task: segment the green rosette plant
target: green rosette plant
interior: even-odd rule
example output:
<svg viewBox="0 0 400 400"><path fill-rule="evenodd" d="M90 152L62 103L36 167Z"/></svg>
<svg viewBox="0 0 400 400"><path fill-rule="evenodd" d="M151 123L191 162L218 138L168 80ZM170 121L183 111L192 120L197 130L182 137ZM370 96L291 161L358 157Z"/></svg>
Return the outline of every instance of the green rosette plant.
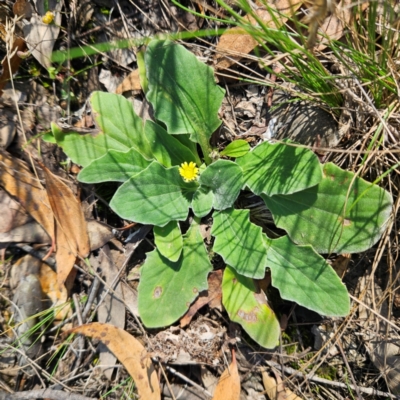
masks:
<svg viewBox="0 0 400 400"><path fill-rule="evenodd" d="M349 311L350 302L346 288L332 268L319 253L362 252L375 244L383 233L391 211L392 199L388 192L330 163L321 165L313 151L288 143L262 143L253 149L243 140L234 141L219 154L210 147L210 137L222 123L217 114L225 93L214 81L213 71L183 47L168 40L153 40L148 44L141 67L142 87L146 88L146 97L154 109L154 121L144 121L135 114L131 102L119 95L96 92L90 98L92 113L100 131L95 135L84 135L72 132L65 135L55 123L51 128L54 139L74 162L84 167L77 177L83 183L94 183L112 181L121 182L109 205L122 218L139 223L153 225L156 249L149 253L142 267L138 291L140 316L145 326L151 328L167 326L181 318L201 291L207 289L207 277L212 268L209 254L218 253L226 264L222 281L223 304L232 321L239 323L254 340L266 348L274 348L278 343L280 328L275 314L257 283L270 270L273 287L278 289L282 298L292 301L326 316L345 316ZM238 195L245 189L262 198L272 215L276 226L287 231L287 236L269 239L261 227L250 221L250 210L236 207ZM215 239L211 250L206 247L200 230L201 218L211 215L213 221L211 233ZM190 226L186 232L182 232L182 221L190 221Z"/></svg>

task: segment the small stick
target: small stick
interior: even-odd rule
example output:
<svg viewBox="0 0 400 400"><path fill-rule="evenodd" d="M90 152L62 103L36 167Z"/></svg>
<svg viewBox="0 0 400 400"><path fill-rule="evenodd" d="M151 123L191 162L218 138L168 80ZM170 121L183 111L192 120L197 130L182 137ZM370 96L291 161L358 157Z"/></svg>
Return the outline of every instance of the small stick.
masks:
<svg viewBox="0 0 400 400"><path fill-rule="evenodd" d="M173 400L177 400L176 399L167 376L166 375L165 371L160 361L158 361L158 364L163 375L167 385L170 392L171 397L172 395Z"/></svg>
<svg viewBox="0 0 400 400"><path fill-rule="evenodd" d="M188 378L184 375L180 373L173 368L169 366L164 367L169 371L176 376L177 376L186 382L195 387L211 398L212 398L212 395L205 389L193 381Z"/></svg>
<svg viewBox="0 0 400 400"><path fill-rule="evenodd" d="M84 310L82 313L82 320L84 324L88 315L91 309L91 307L95 299L100 286L100 281L97 275L95 277L92 284L89 296L86 303Z"/></svg>

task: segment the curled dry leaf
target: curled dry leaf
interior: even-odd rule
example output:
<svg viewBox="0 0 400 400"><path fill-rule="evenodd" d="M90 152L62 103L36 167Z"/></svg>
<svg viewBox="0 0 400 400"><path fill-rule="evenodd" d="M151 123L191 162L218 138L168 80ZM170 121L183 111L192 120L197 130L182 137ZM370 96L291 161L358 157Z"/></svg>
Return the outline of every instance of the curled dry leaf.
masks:
<svg viewBox="0 0 400 400"><path fill-rule="evenodd" d="M58 281L63 284L66 280L74 265L77 256L86 257L90 251L89 237L88 237L86 221L83 214L80 203L69 188L57 177L49 171L46 167L42 166L46 179L46 188L50 204L56 220L56 247L57 245L56 257Z"/></svg>
<svg viewBox="0 0 400 400"><path fill-rule="evenodd" d="M268 372L263 371L262 374L263 383L268 397L271 400L302 400L302 398L298 396L288 389L284 387L283 383L281 379L278 374L275 374L276 380L267 373Z"/></svg>
<svg viewBox="0 0 400 400"><path fill-rule="evenodd" d="M160 388L157 375L150 358L147 352L141 343L128 333L122 329L107 324L97 323L90 323L73 329L68 333L79 333L101 341L108 347L125 367L134 381L137 388L141 400L159 400L161 397Z"/></svg>
<svg viewBox="0 0 400 400"><path fill-rule="evenodd" d="M213 396L213 400L240 400L240 379L237 366L235 354L233 351L232 356L232 361L229 367L223 373L220 378Z"/></svg>
<svg viewBox="0 0 400 400"><path fill-rule="evenodd" d="M222 312L222 290L221 286L222 282L222 270L218 270L209 274L208 279L208 290L201 293L194 303L191 306L185 315L181 318L180 323L181 328L188 326L190 322L199 309L208 304L209 304L210 308L217 308Z"/></svg>

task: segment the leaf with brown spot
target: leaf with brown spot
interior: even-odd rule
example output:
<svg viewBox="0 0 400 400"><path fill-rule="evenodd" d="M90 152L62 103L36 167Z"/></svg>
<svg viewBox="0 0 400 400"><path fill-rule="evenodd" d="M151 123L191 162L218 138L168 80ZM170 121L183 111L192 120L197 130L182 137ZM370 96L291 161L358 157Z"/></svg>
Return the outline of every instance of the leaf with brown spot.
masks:
<svg viewBox="0 0 400 400"><path fill-rule="evenodd" d="M44 166L42 166L46 179L46 188L48 195L50 204L56 220L56 243L57 247L56 256L58 279L59 283L64 283L72 269L77 256L86 257L90 251L89 238L88 238L86 221L83 214L80 203L69 188L57 177L53 174Z"/></svg>
<svg viewBox="0 0 400 400"><path fill-rule="evenodd" d="M269 196L261 195L272 215L276 226L287 231L289 238L298 245L310 245L319 253L355 253L362 252L370 248L380 239L386 228L392 211L393 199L389 192L375 184L368 182L357 176L352 172L343 170L334 164L329 162L323 165L323 178L317 185L298 192L287 195L279 195ZM333 315L323 312L322 315ZM274 283L274 273L271 279Z"/></svg>
<svg viewBox="0 0 400 400"><path fill-rule="evenodd" d="M216 49L219 59L215 69L222 70L228 68L237 61L250 52L258 45L258 41L253 37L256 35L247 33L244 29L238 28L230 28L232 29L227 29L221 37ZM295 2L294 0L281 0L275 1L269 0L268 2L270 7L276 10L275 18L277 22L271 17L271 13L263 7L255 11L259 20L260 20L267 26L271 28L278 28L283 25L290 16L292 16L301 5L302 1ZM250 25L257 25L258 23L254 17L248 15L244 17ZM229 59L225 57L221 58L221 54L224 55L229 56Z"/></svg>
<svg viewBox="0 0 400 400"><path fill-rule="evenodd" d="M213 396L213 400L240 400L240 379L237 366L236 359L234 351L232 353L232 361L229 367L223 373L220 378Z"/></svg>
<svg viewBox="0 0 400 400"><path fill-rule="evenodd" d="M252 279L239 274L231 268L227 266L224 272L222 284L222 288L223 304L229 316L232 321L240 324L246 331L252 339L262 346L268 348L273 348L279 343L280 327L275 314L269 305L265 294L258 289L256 282Z"/></svg>
<svg viewBox="0 0 400 400"><path fill-rule="evenodd" d="M46 190L42 186L38 180L30 171L26 163L13 157L7 152L0 150L0 185L11 195L15 197L24 208L37 222L41 224L51 238L54 238L54 218Z"/></svg>
<svg viewBox="0 0 400 400"><path fill-rule="evenodd" d="M161 399L160 388L157 375L148 353L140 342L124 330L107 324L97 323L90 323L73 329L68 333L78 333L95 338L102 341L118 359L123 364L134 381L139 395L142 400L157 400Z"/></svg>

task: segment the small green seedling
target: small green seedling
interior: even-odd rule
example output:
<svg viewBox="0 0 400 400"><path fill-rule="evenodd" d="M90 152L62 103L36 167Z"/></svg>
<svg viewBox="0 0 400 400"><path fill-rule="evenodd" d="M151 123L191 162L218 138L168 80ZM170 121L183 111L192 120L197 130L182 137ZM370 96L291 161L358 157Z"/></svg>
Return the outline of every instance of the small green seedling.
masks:
<svg viewBox="0 0 400 400"><path fill-rule="evenodd" d="M154 121L144 121L135 114L131 102L121 96L99 92L94 92L90 99L93 115L101 132L94 136L75 133L64 134L55 124L52 129L54 139L74 162L84 167L77 178L83 183L96 183L110 181L122 182L109 205L122 218L139 223L154 225L156 249L148 254L141 271L139 289L139 310L143 323L150 328L168 326L182 317L201 291L207 289L207 277L212 269L209 253L219 253L226 265L222 282L223 304L231 319L241 325L253 339L266 348L277 346L280 330L279 323L264 294L258 289L257 280L264 278L266 270L270 271L273 285L284 299L290 300L326 316L345 316L349 311L349 298L346 288L332 268L319 253L348 253L364 251L374 245L382 235L391 211L392 199L388 192L330 163L321 165L314 153L307 149L288 143L262 143L250 151L248 144L241 140L228 145L219 155L210 147L210 136L222 124L217 115L225 92L214 82L213 71L183 47L165 39L150 42L144 55L141 74L147 88L146 96L154 111ZM235 201L244 188L261 197L272 214L276 226L286 231L288 235L275 239L269 238L260 227L250 221L248 209L238 209ZM211 216L213 221L211 233L214 238L212 250L205 246L200 227L202 217ZM183 221L190 221L190 227L182 234Z"/></svg>

